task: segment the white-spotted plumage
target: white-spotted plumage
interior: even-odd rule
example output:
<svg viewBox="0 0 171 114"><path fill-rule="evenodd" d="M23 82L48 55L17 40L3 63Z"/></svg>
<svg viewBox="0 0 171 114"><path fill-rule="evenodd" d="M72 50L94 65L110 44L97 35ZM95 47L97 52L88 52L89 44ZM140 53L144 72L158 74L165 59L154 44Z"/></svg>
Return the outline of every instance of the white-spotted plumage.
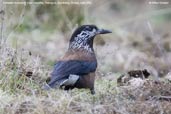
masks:
<svg viewBox="0 0 171 114"><path fill-rule="evenodd" d="M96 35L96 29L91 30L93 31L84 30L86 31L81 31L81 33L76 36L72 42L71 42L69 47L71 48L69 49L74 49L85 50L89 52L93 52L93 50L87 42L88 39Z"/></svg>

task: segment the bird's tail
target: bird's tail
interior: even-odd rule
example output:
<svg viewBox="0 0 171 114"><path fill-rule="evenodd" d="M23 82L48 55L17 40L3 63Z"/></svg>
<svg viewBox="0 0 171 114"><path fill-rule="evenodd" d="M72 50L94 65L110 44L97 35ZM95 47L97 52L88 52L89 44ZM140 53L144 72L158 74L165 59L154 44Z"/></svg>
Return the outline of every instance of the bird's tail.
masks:
<svg viewBox="0 0 171 114"><path fill-rule="evenodd" d="M57 81L53 83L53 82L46 83L46 84L42 86L42 89L45 90L49 90L55 88L60 88L61 84L60 86L61 81Z"/></svg>
<svg viewBox="0 0 171 114"><path fill-rule="evenodd" d="M43 86L42 87L43 90L48 90L54 88L60 88L62 86L74 85L77 81L79 79L79 75L75 75L71 74L70 75L67 79L63 79L56 81L57 80L52 81L52 80L48 83L47 83Z"/></svg>
<svg viewBox="0 0 171 114"><path fill-rule="evenodd" d="M47 83L40 88L43 90L50 90L51 88Z"/></svg>

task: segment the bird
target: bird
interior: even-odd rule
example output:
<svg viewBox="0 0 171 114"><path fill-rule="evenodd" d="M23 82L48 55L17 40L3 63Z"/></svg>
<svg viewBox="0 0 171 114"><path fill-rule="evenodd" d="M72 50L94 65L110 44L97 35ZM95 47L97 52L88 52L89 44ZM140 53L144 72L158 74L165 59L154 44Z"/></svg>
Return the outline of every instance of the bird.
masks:
<svg viewBox="0 0 171 114"><path fill-rule="evenodd" d="M71 36L71 37L69 41L69 45L68 49L64 55L54 66L54 68L51 74L50 81L43 86L44 91L45 90L48 90L52 88L61 88L65 90L68 90L76 88L81 88L90 89L91 94L95 94L94 86L95 78L95 72L97 68L97 61L95 52L93 46L93 42L96 35L103 34L112 33L112 31L103 29L99 29L96 25L82 25L76 29Z"/></svg>

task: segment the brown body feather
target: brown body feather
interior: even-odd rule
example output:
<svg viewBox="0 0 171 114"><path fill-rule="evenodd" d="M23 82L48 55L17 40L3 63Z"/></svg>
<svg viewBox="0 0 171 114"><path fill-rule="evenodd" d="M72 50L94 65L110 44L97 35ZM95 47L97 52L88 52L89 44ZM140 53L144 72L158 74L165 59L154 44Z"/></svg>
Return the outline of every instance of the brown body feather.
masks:
<svg viewBox="0 0 171 114"><path fill-rule="evenodd" d="M94 52L92 53L88 53L84 51L80 50L82 51L76 50L77 51L70 50L68 51L67 51L63 58L62 57L61 61L76 60L91 61L96 61L96 57ZM65 89L66 90L72 89L76 87L77 88L89 88L92 94L96 93L94 91L95 72L91 72L93 73L89 73L88 75L81 76L78 81L77 81L75 85L71 86L66 86Z"/></svg>
<svg viewBox="0 0 171 114"><path fill-rule="evenodd" d="M77 50L68 50L61 60L61 61L76 60L91 61L96 61L96 57L94 52L92 53L87 53L86 51L82 50L81 51Z"/></svg>

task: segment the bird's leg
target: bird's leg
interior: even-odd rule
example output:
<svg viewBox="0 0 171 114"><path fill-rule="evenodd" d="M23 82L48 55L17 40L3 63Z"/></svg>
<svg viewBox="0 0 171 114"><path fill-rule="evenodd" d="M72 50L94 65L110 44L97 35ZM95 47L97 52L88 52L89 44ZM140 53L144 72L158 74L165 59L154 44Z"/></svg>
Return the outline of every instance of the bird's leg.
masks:
<svg viewBox="0 0 171 114"><path fill-rule="evenodd" d="M92 89L90 89L91 94L94 95L95 93L95 91L93 87Z"/></svg>

